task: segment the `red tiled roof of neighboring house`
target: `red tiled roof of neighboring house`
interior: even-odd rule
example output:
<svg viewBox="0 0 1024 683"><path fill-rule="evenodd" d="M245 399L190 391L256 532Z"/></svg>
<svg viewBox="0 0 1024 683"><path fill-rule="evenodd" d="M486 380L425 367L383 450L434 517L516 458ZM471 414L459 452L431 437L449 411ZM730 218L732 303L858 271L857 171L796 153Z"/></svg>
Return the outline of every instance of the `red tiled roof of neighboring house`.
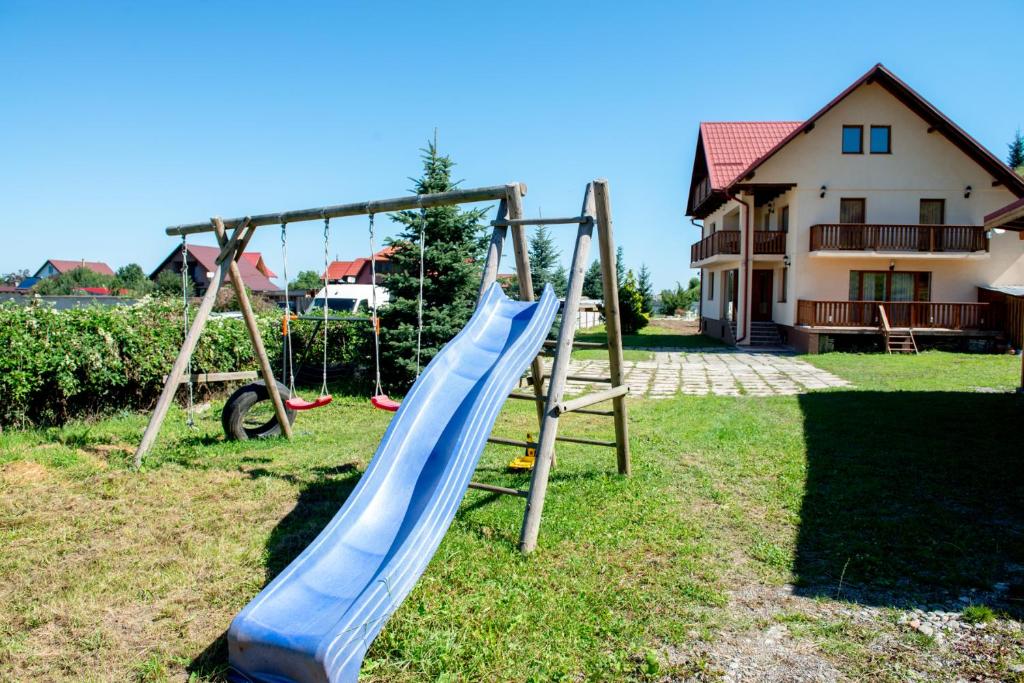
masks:
<svg viewBox="0 0 1024 683"><path fill-rule="evenodd" d="M50 264L60 273L64 273L82 267L99 274L114 276L115 272L105 262L93 262L82 260L72 260L50 259L46 263Z"/></svg>
<svg viewBox="0 0 1024 683"><path fill-rule="evenodd" d="M369 258L362 257L351 261L334 261L330 263L327 270L328 280L341 280L347 277L358 277L362 271L369 263ZM375 259L378 263L383 262L387 262L394 251L394 248L389 246L376 252Z"/></svg>
<svg viewBox="0 0 1024 683"><path fill-rule="evenodd" d="M748 167L800 126L802 122L786 121L762 121L758 122L701 122L700 127L700 134L703 144L712 189L717 190L725 189Z"/></svg>
<svg viewBox="0 0 1024 683"><path fill-rule="evenodd" d="M244 282L246 286L256 292L271 291L277 291L281 289L273 283L264 273L260 272L251 260L244 258L237 262ZM220 252L220 248L189 244L188 249L190 256L200 263L208 272L216 271L216 259Z"/></svg>
<svg viewBox="0 0 1024 683"><path fill-rule="evenodd" d="M260 252L244 252L242 256L243 259L248 261L261 272L269 278L276 278L277 276L267 265Z"/></svg>
<svg viewBox="0 0 1024 683"><path fill-rule="evenodd" d="M108 296L114 294L109 288L103 287L80 287L75 291L100 296ZM119 295L125 295L128 293L128 289L121 288L115 293Z"/></svg>

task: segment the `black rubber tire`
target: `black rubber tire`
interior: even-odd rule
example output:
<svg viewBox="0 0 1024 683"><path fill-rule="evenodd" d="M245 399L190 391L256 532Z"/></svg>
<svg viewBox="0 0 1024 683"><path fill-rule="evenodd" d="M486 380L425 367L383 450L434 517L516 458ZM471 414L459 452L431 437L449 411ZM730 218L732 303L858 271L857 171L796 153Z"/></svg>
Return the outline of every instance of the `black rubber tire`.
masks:
<svg viewBox="0 0 1024 683"><path fill-rule="evenodd" d="M222 426L228 440L245 440L263 438L280 435L281 428L276 416L272 416L265 424L247 428L244 423L247 414L257 403L270 400L270 396L264 381L260 380L240 387L227 400L222 411ZM280 382L276 383L283 401L291 397L287 387ZM285 408L290 425L295 423L296 411Z"/></svg>

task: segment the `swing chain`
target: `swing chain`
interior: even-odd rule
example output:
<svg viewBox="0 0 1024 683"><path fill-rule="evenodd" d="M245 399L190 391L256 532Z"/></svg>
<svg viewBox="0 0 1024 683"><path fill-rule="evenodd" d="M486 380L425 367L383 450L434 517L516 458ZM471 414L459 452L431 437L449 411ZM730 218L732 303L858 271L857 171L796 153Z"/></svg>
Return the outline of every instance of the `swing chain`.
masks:
<svg viewBox="0 0 1024 683"><path fill-rule="evenodd" d="M425 244L427 221L427 211L426 207L421 207L420 215L421 219L419 247L420 248L419 279L419 290L417 314L417 341L416 356L417 378L421 371L421 354L423 323L424 279Z"/></svg>
<svg viewBox="0 0 1024 683"><path fill-rule="evenodd" d="M323 210L321 213L324 221L324 292L323 315L323 351L322 374L322 384L320 394L321 398L328 395L327 384L327 363L328 329L329 291L329 251L330 219Z"/></svg>
<svg viewBox="0 0 1024 683"><path fill-rule="evenodd" d="M291 332L291 304L289 287L287 241L287 222L281 222L281 241L285 298L285 309L283 322L285 342L285 353L282 362L287 365L283 368L283 374L288 377L290 395L295 395L295 387Z"/></svg>
<svg viewBox="0 0 1024 683"><path fill-rule="evenodd" d="M383 394L380 367L380 331L378 314L376 264L375 236L375 217L373 213L369 213L369 233L371 276L371 290L372 318L371 323L373 327L375 363L375 391L374 396L379 396Z"/></svg>
<svg viewBox="0 0 1024 683"><path fill-rule="evenodd" d="M189 330L188 289L188 252L187 237L182 234L182 244L181 248L182 258L182 265L181 269L182 279L183 325L184 334L187 338ZM187 371L188 376L187 389L187 399L186 424L189 429L195 429L194 409L192 353L188 355Z"/></svg>

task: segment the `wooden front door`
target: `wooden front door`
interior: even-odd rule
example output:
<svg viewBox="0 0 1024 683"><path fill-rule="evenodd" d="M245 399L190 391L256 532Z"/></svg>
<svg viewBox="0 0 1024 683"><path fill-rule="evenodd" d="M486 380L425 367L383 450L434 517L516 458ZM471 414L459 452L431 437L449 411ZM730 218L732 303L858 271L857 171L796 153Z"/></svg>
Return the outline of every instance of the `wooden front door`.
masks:
<svg viewBox="0 0 1024 683"><path fill-rule="evenodd" d="M751 319L755 321L772 321L773 270L752 270Z"/></svg>

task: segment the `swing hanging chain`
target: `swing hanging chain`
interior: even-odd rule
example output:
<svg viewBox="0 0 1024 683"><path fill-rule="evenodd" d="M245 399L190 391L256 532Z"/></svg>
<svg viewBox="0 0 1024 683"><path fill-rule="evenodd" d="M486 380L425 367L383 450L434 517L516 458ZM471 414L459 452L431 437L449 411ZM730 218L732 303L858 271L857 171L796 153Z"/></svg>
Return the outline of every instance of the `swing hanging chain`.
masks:
<svg viewBox="0 0 1024 683"><path fill-rule="evenodd" d="M419 290L417 314L417 341L416 356L417 378L421 371L421 354L423 323L424 279L425 245L427 221L427 210L425 206L421 209L420 252L419 275Z"/></svg>
<svg viewBox="0 0 1024 683"><path fill-rule="evenodd" d="M325 212L322 212L324 223L324 291L323 314L323 351L322 374L322 384L320 394L321 399L328 395L327 384L327 362L328 328L329 290L329 249L330 219Z"/></svg>
<svg viewBox="0 0 1024 683"><path fill-rule="evenodd" d="M188 251L187 238L183 234L181 251L182 255L182 265L181 269L182 279L183 325L183 334L187 337L189 330L188 289ZM187 371L188 376L187 389L187 398L186 425L191 429L195 429L194 412L193 379L192 354L188 355Z"/></svg>
<svg viewBox="0 0 1024 683"><path fill-rule="evenodd" d="M285 346L285 353L284 362L286 366L283 372L288 378L290 396L295 394L295 387L291 331L291 307L289 285L287 248L287 222L281 222L281 241L285 298L284 326Z"/></svg>
<svg viewBox="0 0 1024 683"><path fill-rule="evenodd" d="M375 264L376 260L375 239L375 217L373 213L369 213L369 237L371 272L371 288L372 322L374 338L375 372L375 396L383 395L380 366L380 338L377 293L377 281Z"/></svg>

